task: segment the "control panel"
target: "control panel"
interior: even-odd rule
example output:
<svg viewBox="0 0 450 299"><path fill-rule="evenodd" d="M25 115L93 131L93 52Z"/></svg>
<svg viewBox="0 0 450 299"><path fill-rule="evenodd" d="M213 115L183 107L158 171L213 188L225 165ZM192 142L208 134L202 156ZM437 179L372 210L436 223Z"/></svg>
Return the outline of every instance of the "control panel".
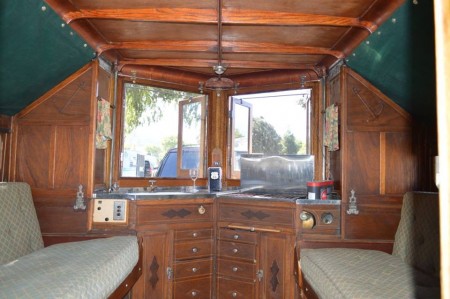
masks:
<svg viewBox="0 0 450 299"><path fill-rule="evenodd" d="M94 199L93 222L96 223L127 223L127 216L128 200L124 199Z"/></svg>

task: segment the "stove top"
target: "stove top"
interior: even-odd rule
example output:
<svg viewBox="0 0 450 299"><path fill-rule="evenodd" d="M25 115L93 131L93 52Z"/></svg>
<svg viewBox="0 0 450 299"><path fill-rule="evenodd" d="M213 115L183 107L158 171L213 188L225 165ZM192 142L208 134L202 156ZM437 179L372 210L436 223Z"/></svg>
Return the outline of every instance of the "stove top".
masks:
<svg viewBox="0 0 450 299"><path fill-rule="evenodd" d="M246 199L265 200L286 201L290 201L294 202L298 199L307 199L307 189L287 189L289 190L281 189L275 189L255 188L257 189L250 188L250 189L239 192L229 194L228 196L236 197Z"/></svg>

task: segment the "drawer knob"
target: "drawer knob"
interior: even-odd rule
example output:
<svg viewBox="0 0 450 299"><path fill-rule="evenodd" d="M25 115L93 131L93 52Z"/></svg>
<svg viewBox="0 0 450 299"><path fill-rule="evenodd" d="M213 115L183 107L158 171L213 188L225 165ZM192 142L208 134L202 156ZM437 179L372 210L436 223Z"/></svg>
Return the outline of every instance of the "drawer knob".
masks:
<svg viewBox="0 0 450 299"><path fill-rule="evenodd" d="M193 253L197 253L198 252L198 248L194 247L193 246L192 251Z"/></svg>
<svg viewBox="0 0 450 299"><path fill-rule="evenodd" d="M192 235L194 238L198 236L198 233L196 232L195 231Z"/></svg>
<svg viewBox="0 0 450 299"><path fill-rule="evenodd" d="M202 204L198 209L198 213L201 215L205 214L206 212L206 210L203 206Z"/></svg>
<svg viewBox="0 0 450 299"><path fill-rule="evenodd" d="M232 292L232 297L235 298L236 298L238 294L236 293L238 292Z"/></svg>
<svg viewBox="0 0 450 299"><path fill-rule="evenodd" d="M236 266L232 268L233 273L234 272L237 272L238 270L238 266L237 268Z"/></svg>
<svg viewBox="0 0 450 299"><path fill-rule="evenodd" d="M198 271L198 268L193 267L192 269L192 273L193 271L194 273Z"/></svg>
<svg viewBox="0 0 450 299"><path fill-rule="evenodd" d="M239 239L239 235L237 234L236 234L232 237L236 240Z"/></svg>
<svg viewBox="0 0 450 299"><path fill-rule="evenodd" d="M197 292L196 291L192 291L192 293L191 291L192 297L196 297L197 296Z"/></svg>
<svg viewBox="0 0 450 299"><path fill-rule="evenodd" d="M237 247L236 249L235 247L232 251L233 253L237 253L238 251Z"/></svg>

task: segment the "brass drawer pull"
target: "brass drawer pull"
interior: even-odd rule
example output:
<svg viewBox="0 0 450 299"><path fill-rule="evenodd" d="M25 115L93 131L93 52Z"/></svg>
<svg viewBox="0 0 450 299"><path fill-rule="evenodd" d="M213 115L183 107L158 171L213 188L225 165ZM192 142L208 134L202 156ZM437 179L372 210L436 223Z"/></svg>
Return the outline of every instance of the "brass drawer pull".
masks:
<svg viewBox="0 0 450 299"><path fill-rule="evenodd" d="M237 253L238 251L237 247L236 249L235 247L232 251L233 253Z"/></svg>
<svg viewBox="0 0 450 299"><path fill-rule="evenodd" d="M238 266L237 268L236 266L232 268L233 273L234 272L237 272L238 270Z"/></svg>
<svg viewBox="0 0 450 299"><path fill-rule="evenodd" d="M233 225L231 224L227 226L228 228L237 229L245 230L253 232L255 231L268 232L276 232L278 233L282 231L278 229L262 228L258 228L247 226Z"/></svg>
<svg viewBox="0 0 450 299"><path fill-rule="evenodd" d="M236 234L232 237L236 240L239 239L239 235L237 234Z"/></svg>
<svg viewBox="0 0 450 299"><path fill-rule="evenodd" d="M199 233L195 232L192 234L192 238L193 236L194 238L198 236L198 234Z"/></svg>
<svg viewBox="0 0 450 299"><path fill-rule="evenodd" d="M196 297L198 293L196 291L192 291L191 293L192 297Z"/></svg>
<svg viewBox="0 0 450 299"><path fill-rule="evenodd" d="M238 293L236 292L232 292L232 297L235 298L237 297Z"/></svg>
<svg viewBox="0 0 450 299"><path fill-rule="evenodd" d="M199 208L198 206L198 212L201 216L202 215L206 213L206 210L202 204Z"/></svg>
<svg viewBox="0 0 450 299"><path fill-rule="evenodd" d="M192 269L192 273L193 271L194 273L198 271L200 269L193 267Z"/></svg>
<svg viewBox="0 0 450 299"><path fill-rule="evenodd" d="M194 247L193 246L192 251L193 253L197 253L198 252L198 248Z"/></svg>

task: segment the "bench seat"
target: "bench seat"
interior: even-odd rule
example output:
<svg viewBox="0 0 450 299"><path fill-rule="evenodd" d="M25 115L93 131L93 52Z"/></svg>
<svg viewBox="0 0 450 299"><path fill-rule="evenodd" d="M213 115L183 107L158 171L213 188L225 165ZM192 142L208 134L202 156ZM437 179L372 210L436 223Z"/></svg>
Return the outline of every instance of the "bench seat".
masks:
<svg viewBox="0 0 450 299"><path fill-rule="evenodd" d="M351 248L331 248L301 249L300 254L299 268L300 278L299 284L302 288L302 293L324 299L349 298L440 298L440 254L439 231L439 198L438 193L424 192L407 192L403 198L400 222L396 232L392 254L374 250Z"/></svg>
<svg viewBox="0 0 450 299"><path fill-rule="evenodd" d="M54 245L38 250L0 266L0 298L107 298L130 273L139 260L139 250L136 236L120 236L115 237L59 244Z"/></svg>
<svg viewBox="0 0 450 299"><path fill-rule="evenodd" d="M402 261L399 257L383 252L374 250L339 248L325 248L321 249L305 249L301 251L301 259L303 276L309 283L319 298L363 298L367 299L392 298L440 298L439 278L420 272Z"/></svg>

